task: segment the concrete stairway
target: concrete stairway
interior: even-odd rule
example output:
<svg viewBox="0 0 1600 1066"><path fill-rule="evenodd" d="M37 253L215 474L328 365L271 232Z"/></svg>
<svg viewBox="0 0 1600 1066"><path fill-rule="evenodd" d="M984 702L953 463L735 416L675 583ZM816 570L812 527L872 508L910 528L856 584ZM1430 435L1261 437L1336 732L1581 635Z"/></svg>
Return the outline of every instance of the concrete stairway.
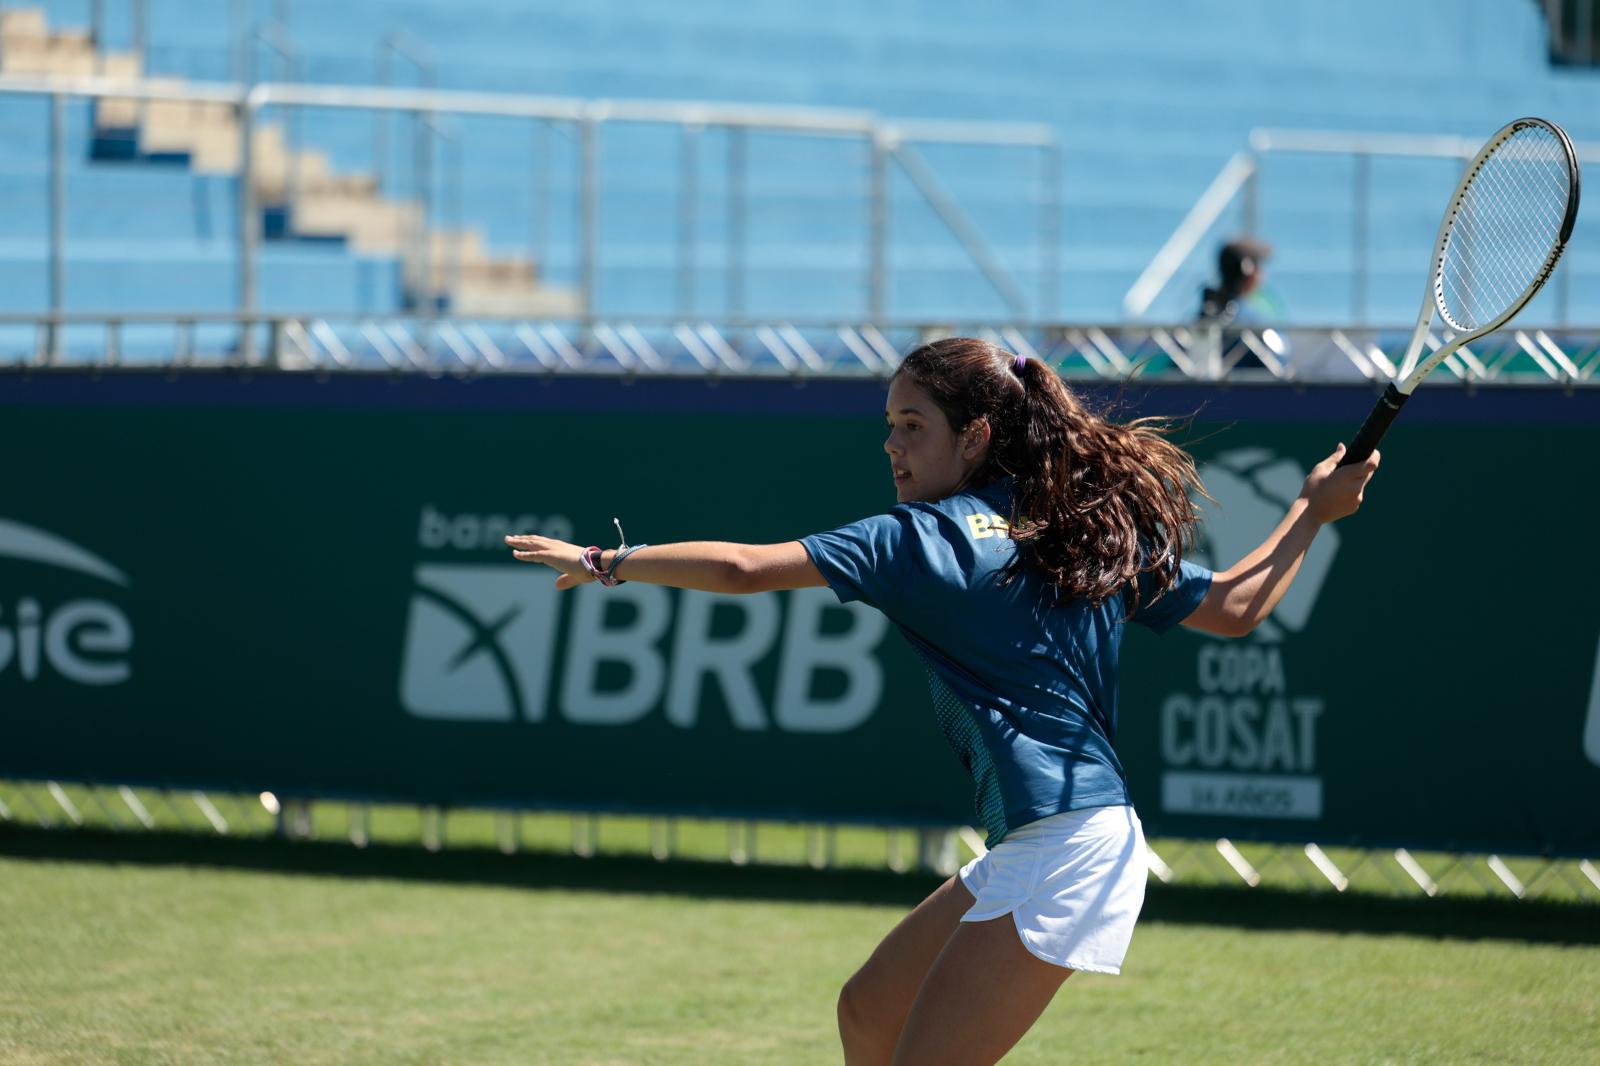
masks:
<svg viewBox="0 0 1600 1066"><path fill-rule="evenodd" d="M538 264L529 258L491 256L480 231L430 229L424 236L422 210L417 200L385 197L374 174L335 172L325 152L289 146L282 123L259 122L252 131L251 168L255 195L264 212L266 239L338 241L356 255L404 259L404 302L461 314L552 316L574 313L579 303L575 293L541 283ZM229 103L101 98L94 110L96 158L180 162L199 174L238 175L242 164L242 134L235 107ZM87 30L50 30L41 8L0 11L0 77L138 79L142 73L138 54L97 50ZM182 91L184 79L146 79L146 85Z"/></svg>

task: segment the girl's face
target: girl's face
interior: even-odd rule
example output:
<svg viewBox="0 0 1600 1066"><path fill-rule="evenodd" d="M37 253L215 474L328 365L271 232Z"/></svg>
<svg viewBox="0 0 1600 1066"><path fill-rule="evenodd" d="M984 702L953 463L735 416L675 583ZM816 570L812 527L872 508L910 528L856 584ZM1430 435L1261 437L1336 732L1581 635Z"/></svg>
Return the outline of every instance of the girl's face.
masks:
<svg viewBox="0 0 1600 1066"><path fill-rule="evenodd" d="M933 502L955 494L982 461L990 437L987 421L978 420L958 434L928 394L905 375L898 375L890 383L885 415L889 431L884 447L890 459L898 502Z"/></svg>

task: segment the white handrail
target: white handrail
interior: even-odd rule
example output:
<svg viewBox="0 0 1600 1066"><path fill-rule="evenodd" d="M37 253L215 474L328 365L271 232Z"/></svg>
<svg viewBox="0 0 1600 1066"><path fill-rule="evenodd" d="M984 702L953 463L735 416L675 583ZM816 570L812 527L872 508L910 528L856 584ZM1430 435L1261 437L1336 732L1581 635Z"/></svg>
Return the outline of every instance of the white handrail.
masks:
<svg viewBox="0 0 1600 1066"><path fill-rule="evenodd" d="M1472 159L1482 147L1483 140L1453 135L1420 135L1416 134L1301 130L1257 129L1251 131L1248 140L1251 151L1257 153L1272 151L1318 154L1349 154L1383 156L1457 158ZM1580 161L1600 161L1600 145L1574 143L1574 149Z"/></svg>
<svg viewBox="0 0 1600 1066"><path fill-rule="evenodd" d="M341 86L262 82L252 86L219 82L190 82L178 87L150 79L0 77L0 93L230 102L248 100L253 106L290 105L377 110L438 112L579 121L681 122L705 125L754 127L799 131L865 134L877 127L875 116L865 111L694 102L555 97L451 90ZM929 130L937 130L938 123L928 123ZM966 132L962 123L955 132Z"/></svg>
<svg viewBox="0 0 1600 1066"><path fill-rule="evenodd" d="M412 112L429 111L575 121L668 122L861 135L872 132L880 124L872 113L859 110L786 107L698 102L557 97L499 93L261 82L252 86L230 82L188 82L176 86L166 79L121 79L100 77L48 78L29 76L0 76L0 94L39 95L181 101L248 102L251 106L290 105ZM1037 144L1033 130L1019 130L1017 140L1008 139L1005 131L997 131L987 143ZM932 138L940 135L940 122L917 122L918 132ZM953 123L949 132L954 140L973 134L971 123Z"/></svg>
<svg viewBox="0 0 1600 1066"><path fill-rule="evenodd" d="M962 245L978 269L991 284L1014 317L1025 314L1025 300L1017 283L953 195L940 181L918 152L910 144L900 143L890 148L890 153L939 218Z"/></svg>
<svg viewBox="0 0 1600 1066"><path fill-rule="evenodd" d="M453 90L261 82L253 86L231 82L187 82L177 87L168 79L84 77L58 78L0 75L0 93L219 102L249 102L255 106L290 105L412 112L429 111L575 121L671 122L707 126L756 127L773 130L859 135L882 131L898 140L947 143L1048 147L1058 143L1055 128L1043 123L907 120L888 122L867 110L689 101L563 97Z"/></svg>
<svg viewBox="0 0 1600 1066"><path fill-rule="evenodd" d="M930 143L1051 147L1057 143L1055 128L1039 123L997 122L982 122L951 120L901 120L894 123L890 130L897 140Z"/></svg>
<svg viewBox="0 0 1600 1066"><path fill-rule="evenodd" d="M1450 157L1473 156L1482 144L1460 136L1370 132L1353 132L1259 128L1251 131L1247 140L1252 152L1281 151L1317 153Z"/></svg>
<svg viewBox="0 0 1600 1066"><path fill-rule="evenodd" d="M1149 308L1238 193L1256 172L1256 162L1249 152L1239 152L1229 160L1190 210L1179 226L1128 291L1123 300L1124 311L1130 315L1140 315Z"/></svg>

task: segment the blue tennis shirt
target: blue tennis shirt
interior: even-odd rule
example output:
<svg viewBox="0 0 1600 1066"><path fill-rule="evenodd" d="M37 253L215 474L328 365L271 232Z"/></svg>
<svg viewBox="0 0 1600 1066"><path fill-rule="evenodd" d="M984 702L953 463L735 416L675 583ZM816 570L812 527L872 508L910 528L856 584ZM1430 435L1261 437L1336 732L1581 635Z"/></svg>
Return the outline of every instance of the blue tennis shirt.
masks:
<svg viewBox="0 0 1600 1066"><path fill-rule="evenodd" d="M901 503L890 511L799 541L841 602L861 601L882 611L902 632L926 664L938 726L974 779L976 808L993 848L1013 829L1058 812L1129 802L1125 773L1115 753L1118 657L1127 606L1127 594L1113 596L1097 607L1076 600L1059 607L1057 589L1035 567L1024 567L1014 580L1002 585L1003 572L1016 555L1006 519L1011 512L1011 485L1008 479L933 503ZM1172 588L1152 602L1147 591L1131 620L1163 633L1198 607L1211 584L1212 571L1185 561Z"/></svg>

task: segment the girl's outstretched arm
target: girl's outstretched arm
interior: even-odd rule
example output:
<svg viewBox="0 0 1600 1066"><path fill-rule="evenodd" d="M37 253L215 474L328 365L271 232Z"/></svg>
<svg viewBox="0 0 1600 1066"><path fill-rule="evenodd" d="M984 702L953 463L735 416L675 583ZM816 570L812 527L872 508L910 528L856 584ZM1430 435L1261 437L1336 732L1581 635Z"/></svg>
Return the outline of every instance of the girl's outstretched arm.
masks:
<svg viewBox="0 0 1600 1066"><path fill-rule="evenodd" d="M1308 476L1300 493L1281 522L1258 547L1229 569L1217 573L1203 601L1181 624L1187 627L1225 636L1244 636L1271 613L1290 585L1318 530L1325 524L1353 513L1361 504L1365 486L1379 465L1380 455L1376 451L1364 462L1340 469L1336 466L1345 449L1341 443L1331 456L1319 463Z"/></svg>
<svg viewBox="0 0 1600 1066"><path fill-rule="evenodd" d="M769 545L752 545L723 542L687 542L646 546L633 550L615 571L618 579L720 593L744 593L823 586L826 582L798 541ZM514 535L504 538L517 560L546 565L557 571L556 588L566 589L596 580L583 565L580 546L536 535ZM600 569L610 568L617 552L608 548L599 559Z"/></svg>

